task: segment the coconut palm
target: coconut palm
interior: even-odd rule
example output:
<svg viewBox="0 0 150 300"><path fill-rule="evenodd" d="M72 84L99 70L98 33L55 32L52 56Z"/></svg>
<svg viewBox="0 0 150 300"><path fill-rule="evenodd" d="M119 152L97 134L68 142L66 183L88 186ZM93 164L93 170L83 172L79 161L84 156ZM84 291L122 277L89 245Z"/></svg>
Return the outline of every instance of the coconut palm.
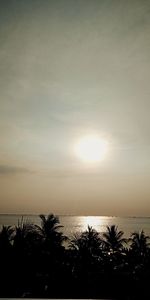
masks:
<svg viewBox="0 0 150 300"><path fill-rule="evenodd" d="M99 251L102 244L102 242L100 238L99 234L96 230L89 226L88 225L88 229L84 232L79 235L79 234L74 235L74 237L71 241L70 246L70 248L77 250L81 252L87 250L90 254L94 254Z"/></svg>
<svg viewBox="0 0 150 300"><path fill-rule="evenodd" d="M123 231L119 231L117 226L115 225L110 225L112 226L107 226L107 230L104 234L103 232L103 242L105 249L111 253L119 252L119 251L123 249L124 245L125 244L127 240L124 238L123 237L124 233Z"/></svg>
<svg viewBox="0 0 150 300"><path fill-rule="evenodd" d="M13 255L12 244L13 232L13 228L10 226L3 226L0 231L0 252L1 266L0 285L0 297L11 297L12 286L12 282L13 262Z"/></svg>
<svg viewBox="0 0 150 300"><path fill-rule="evenodd" d="M23 217L20 222L18 220L18 226L15 227L15 234L13 240L14 241L13 244L14 249L18 251L32 251L35 247L35 246L39 245L40 241L42 238L42 236L38 226L35 225L27 222L24 222Z"/></svg>
<svg viewBox="0 0 150 300"><path fill-rule="evenodd" d="M39 227L44 240L46 245L50 247L51 249L54 248L62 246L62 243L67 240L67 237L63 235L63 233L59 231L60 228L64 228L62 227L64 226L60 225L59 219L58 217L53 215L54 214L49 214L46 218L46 216L42 214L39 216L41 219L41 227Z"/></svg>
<svg viewBox="0 0 150 300"><path fill-rule="evenodd" d="M4 251L6 251L10 249L12 245L11 246L12 237L14 230L11 226L3 226L0 232L0 249Z"/></svg>
<svg viewBox="0 0 150 300"><path fill-rule="evenodd" d="M101 247L102 243L99 234L96 230L89 226L87 230L79 234L75 234L69 245L72 253L71 254L72 259L71 263L72 269L72 275L76 278L80 279L83 278L86 280L89 278L93 277L94 272L98 273L97 272L99 267L99 261L101 254Z"/></svg>
<svg viewBox="0 0 150 300"><path fill-rule="evenodd" d="M130 239L129 237L129 242L131 242L131 246L130 246L132 251L137 254L141 256L145 256L147 253L149 249L150 243L148 242L150 239L150 237L145 235L145 234L143 230L140 232L134 232L132 233Z"/></svg>

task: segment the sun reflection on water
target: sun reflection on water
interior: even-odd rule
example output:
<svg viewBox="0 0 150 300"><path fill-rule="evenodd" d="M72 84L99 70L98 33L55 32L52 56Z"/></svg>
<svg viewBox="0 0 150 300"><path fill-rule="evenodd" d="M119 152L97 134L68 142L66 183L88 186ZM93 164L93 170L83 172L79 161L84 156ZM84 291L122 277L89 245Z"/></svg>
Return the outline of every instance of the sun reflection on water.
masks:
<svg viewBox="0 0 150 300"><path fill-rule="evenodd" d="M84 216L82 217L81 217L80 221L80 225L81 231L83 231L87 230L88 226L90 226L94 229L100 232L104 232L106 228L106 224L107 226L109 222L108 219L108 217L94 216Z"/></svg>

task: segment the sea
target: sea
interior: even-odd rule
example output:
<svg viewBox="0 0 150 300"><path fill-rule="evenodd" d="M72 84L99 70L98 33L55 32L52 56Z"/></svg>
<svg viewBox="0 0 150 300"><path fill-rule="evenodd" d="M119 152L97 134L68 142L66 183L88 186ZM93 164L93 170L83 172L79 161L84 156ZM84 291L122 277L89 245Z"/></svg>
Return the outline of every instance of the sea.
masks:
<svg viewBox="0 0 150 300"><path fill-rule="evenodd" d="M150 236L150 217L127 217L105 216L75 216L61 215L57 217L59 217L60 225L62 225L62 230L64 234L70 238L72 238L76 233L80 233L86 230L90 226L96 230L101 234L106 231L107 226L114 225L118 226L118 229L124 231L124 237L128 238L133 232L139 232L143 230L145 234ZM41 224L41 218L37 215L28 215L6 214L0 214L0 229L3 225L8 226L16 226L22 221L25 223L33 223L39 225Z"/></svg>

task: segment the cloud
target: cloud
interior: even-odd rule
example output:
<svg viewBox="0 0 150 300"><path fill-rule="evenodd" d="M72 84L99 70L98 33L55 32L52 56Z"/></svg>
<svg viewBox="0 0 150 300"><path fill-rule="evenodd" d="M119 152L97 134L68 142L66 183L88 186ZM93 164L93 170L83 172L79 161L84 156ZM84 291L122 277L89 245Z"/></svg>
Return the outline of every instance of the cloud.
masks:
<svg viewBox="0 0 150 300"><path fill-rule="evenodd" d="M15 166L1 165L0 166L0 175L10 175L22 173L29 173L31 172L27 169L22 167Z"/></svg>
<svg viewBox="0 0 150 300"><path fill-rule="evenodd" d="M89 178L93 177L94 178L98 177L107 176L107 171L101 170L102 171L94 169L96 170L89 169L91 168L85 170L77 169L68 168L60 169L54 168L56 169L44 171L44 174L50 178L66 179L67 178Z"/></svg>

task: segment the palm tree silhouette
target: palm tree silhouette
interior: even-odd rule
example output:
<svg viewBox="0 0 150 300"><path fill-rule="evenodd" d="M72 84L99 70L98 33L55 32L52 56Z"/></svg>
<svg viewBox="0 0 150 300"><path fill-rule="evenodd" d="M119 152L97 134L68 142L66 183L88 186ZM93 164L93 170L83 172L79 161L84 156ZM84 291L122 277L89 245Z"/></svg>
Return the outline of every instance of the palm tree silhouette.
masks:
<svg viewBox="0 0 150 300"><path fill-rule="evenodd" d="M58 217L53 215L54 214L49 214L46 218L46 216L42 214L39 216L41 219L41 227L39 227L41 231L45 245L46 245L52 249L53 248L57 248L62 246L63 242L67 240L67 238L63 233L58 230L64 226L60 225L59 219Z"/></svg>
<svg viewBox="0 0 150 300"><path fill-rule="evenodd" d="M14 262L12 242L14 229L10 226L3 226L0 232L0 249L1 265L0 284L0 297L11 297L12 294L11 293L13 289L12 287L13 269L13 260Z"/></svg>
<svg viewBox="0 0 150 300"><path fill-rule="evenodd" d="M112 226L107 226L107 230L104 234L103 232L103 242L105 249L111 253L112 253L118 252L124 248L123 244L127 242L127 241L124 237L123 239L124 232L122 231L118 231L118 227L115 225L110 225Z"/></svg>
<svg viewBox="0 0 150 300"><path fill-rule="evenodd" d="M98 232L94 229L88 225L88 229L80 234L75 234L69 245L72 252L72 259L73 257L72 266L72 273L76 278L81 279L83 276L85 281L88 280L89 277L93 276L94 270L96 271L98 269L99 265L99 261L101 254L101 248L102 242Z"/></svg>
<svg viewBox="0 0 150 300"><path fill-rule="evenodd" d="M100 238L99 234L96 230L89 226L88 225L88 229L84 232L80 234L75 234L73 239L72 239L70 244L70 248L77 250L81 252L86 250L91 254L95 254L99 251L102 244L102 242Z"/></svg>
<svg viewBox="0 0 150 300"><path fill-rule="evenodd" d="M130 246L132 251L140 256L145 256L147 253L149 249L150 243L147 242L150 240L150 237L145 235L145 234L143 230L140 232L134 232L132 233L130 239L129 237L129 242L131 242L131 246Z"/></svg>
<svg viewBox="0 0 150 300"><path fill-rule="evenodd" d="M0 233L0 249L2 249L6 251L6 250L11 249L9 248L13 245L11 245L12 237L14 230L11 226L3 226Z"/></svg>
<svg viewBox="0 0 150 300"><path fill-rule="evenodd" d="M33 251L34 248L38 245L39 245L42 238L42 236L38 226L31 223L25 222L24 221L22 216L21 221L18 221L18 226L15 227L15 234L13 240L13 246L15 250L16 251L20 252L24 251L29 252Z"/></svg>

